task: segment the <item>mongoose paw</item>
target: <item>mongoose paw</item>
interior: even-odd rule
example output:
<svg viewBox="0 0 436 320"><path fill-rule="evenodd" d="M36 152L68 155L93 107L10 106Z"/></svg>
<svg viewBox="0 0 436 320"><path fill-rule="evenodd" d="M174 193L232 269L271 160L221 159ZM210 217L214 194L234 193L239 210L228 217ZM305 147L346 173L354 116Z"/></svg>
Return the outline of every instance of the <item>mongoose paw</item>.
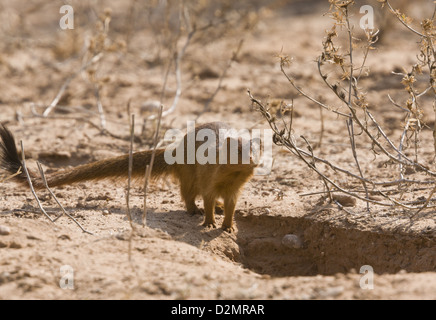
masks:
<svg viewBox="0 0 436 320"><path fill-rule="evenodd" d="M225 232L229 233L233 233L234 231L234 229L231 225L230 227L226 226L223 225L222 228Z"/></svg>
<svg viewBox="0 0 436 320"><path fill-rule="evenodd" d="M206 220L203 224L203 226L204 226L209 229L216 228L216 226L215 222L206 222Z"/></svg>

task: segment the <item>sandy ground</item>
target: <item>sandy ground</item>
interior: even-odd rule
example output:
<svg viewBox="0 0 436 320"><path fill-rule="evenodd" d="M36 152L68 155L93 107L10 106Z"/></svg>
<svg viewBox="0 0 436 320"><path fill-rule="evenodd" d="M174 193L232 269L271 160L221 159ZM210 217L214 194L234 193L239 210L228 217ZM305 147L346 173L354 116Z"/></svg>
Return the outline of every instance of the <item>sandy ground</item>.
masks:
<svg viewBox="0 0 436 320"><path fill-rule="evenodd" d="M306 196L302 194L324 190L322 181L300 161L286 151L273 146L274 165L270 175L254 177L245 187L237 205L234 234L217 229L207 229L202 226L203 216L186 214L177 185L165 179L151 185L148 189L146 226L142 226L143 194L140 183L132 188L130 203L136 231L129 242L131 230L126 214L125 183L105 181L55 188L54 192L67 211L94 235L85 234L66 216L52 223L41 214L31 192L9 180L0 184L0 255L0 299L436 299L436 222L433 210L412 221L403 210L373 207L369 213L361 200L347 212L321 200L321 195ZM87 16L77 18L74 31L59 30L59 5L49 4L43 6L4 2L2 13L7 22L2 28L2 52L0 57L1 119L24 145L29 167L34 169L36 160L41 161L48 175L55 170L126 153L129 149L127 103L129 99L137 120L135 150L151 149L154 123L149 122L144 134L140 134L143 120L148 114L144 104L160 99L166 64L156 62L156 38L150 30L133 31L125 43L125 17L128 7L120 2L105 3L112 11L113 19L108 37L122 48L106 51L95 72L101 86L100 95L110 135L100 133L94 86L85 72L72 79L59 104L46 119L31 113L41 114L59 91L63 83L80 69L83 44L87 35L96 34ZM184 130L189 119L201 123L219 120L238 128L268 128L258 112L252 111L246 88L261 100L275 99L294 100L295 110L294 128L296 136L303 134L315 142L320 132L319 109L293 91L280 71L276 55L280 52L294 56L292 72L302 87L327 101L335 101L317 76L315 60L321 51L324 32L332 23L323 13L328 10L328 2L290 1L278 10L261 9L256 25L248 30L229 31L209 43L193 42L182 60L182 94L176 110L163 119L161 132L171 128ZM379 47L368 59L372 75L363 79L374 113L390 134L399 137L404 114L389 103L387 94L402 98L400 79L390 72L414 63L417 50L416 38L402 28L388 27L382 36ZM324 112L325 124L322 153L332 161L353 167L344 121ZM371 154L361 165L370 177L387 176L394 166L384 165ZM218 86L219 78L241 39L244 45L224 78L220 90L203 114L203 107ZM423 130L421 145L422 157L431 162L434 154L431 130ZM38 193L43 205L53 218L61 212L46 190ZM170 105L176 89L175 77L171 71L164 100L166 106ZM373 289L367 289L362 267L369 266L374 270ZM302 242L297 248L283 245L283 237L289 234L297 235ZM430 98L424 118L431 123L434 117ZM371 153L366 146L357 147L360 154ZM218 226L224 217L217 215Z"/></svg>

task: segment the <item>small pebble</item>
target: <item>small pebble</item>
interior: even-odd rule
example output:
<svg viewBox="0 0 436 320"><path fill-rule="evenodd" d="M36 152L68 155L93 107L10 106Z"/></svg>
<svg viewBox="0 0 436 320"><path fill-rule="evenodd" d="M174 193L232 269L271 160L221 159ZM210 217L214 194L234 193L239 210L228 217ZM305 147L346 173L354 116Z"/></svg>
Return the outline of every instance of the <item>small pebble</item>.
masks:
<svg viewBox="0 0 436 320"><path fill-rule="evenodd" d="M63 240L71 240L70 236L65 234L61 234L63 235L58 236L58 239Z"/></svg>
<svg viewBox="0 0 436 320"><path fill-rule="evenodd" d="M9 227L1 225L0 226L0 235L9 235L11 231Z"/></svg>
<svg viewBox="0 0 436 320"><path fill-rule="evenodd" d="M22 247L22 245L21 244L14 241L9 244L9 248L16 249L21 249Z"/></svg>
<svg viewBox="0 0 436 320"><path fill-rule="evenodd" d="M282 239L282 244L287 247L290 248L298 249L302 247L303 246L303 242L300 237L294 234L286 234Z"/></svg>

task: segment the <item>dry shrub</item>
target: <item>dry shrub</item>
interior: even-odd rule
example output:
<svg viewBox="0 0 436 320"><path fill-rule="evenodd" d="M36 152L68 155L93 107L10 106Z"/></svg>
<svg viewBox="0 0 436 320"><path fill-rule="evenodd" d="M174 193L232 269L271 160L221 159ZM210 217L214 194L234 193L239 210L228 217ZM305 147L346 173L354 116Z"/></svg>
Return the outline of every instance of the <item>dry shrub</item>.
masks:
<svg viewBox="0 0 436 320"><path fill-rule="evenodd" d="M404 115L404 126L398 129L403 131L399 140L388 136L372 112L374 108L367 99L367 91L362 87L361 78L371 76L366 65L367 59L378 39L378 30L365 30L365 42L358 42L351 19L354 1L350 0L328 0L331 6L328 14L334 21L332 28L326 31L321 55L317 59L317 68L321 81L330 91L337 101L337 106L328 105L315 98L303 88L298 86L295 79L286 69L293 60L284 55L280 55L281 70L293 89L319 107L335 115L338 122L344 121L348 132L346 140L342 137L336 137L343 142L348 141L351 164L337 164L325 157L325 153L317 151L306 136L317 136L313 132L297 136L292 125L292 111L289 119L278 119L271 111L270 105L262 102L249 93L254 108L262 114L274 132L274 143L287 149L305 163L307 167L318 175L324 186L327 197L341 208L345 206L339 199L337 193L366 202L368 211L371 205L405 209L411 219L423 210L436 207L436 199L432 197L436 191L435 183L436 173L434 163L421 155L421 134L425 125L422 120L424 111L422 99L424 95L431 95L434 107L436 103L436 56L434 44L436 33L434 22L435 14L416 25L412 25L411 19L398 10L394 9L389 1L378 0L396 19L419 39L419 45L416 63L401 73L404 89L408 97L403 103L390 100ZM418 90L418 76L421 72L427 76L422 81L426 82L424 90ZM376 159L385 164L376 170L366 170L370 164ZM338 45L339 38L347 45ZM433 134L436 142L436 129ZM291 104L292 109L297 107Z"/></svg>
<svg viewBox="0 0 436 320"><path fill-rule="evenodd" d="M190 1L182 0L153 0L144 2L132 2L128 15L131 27L126 33L130 39L134 33L143 30L150 30L155 39L155 58L152 63L168 62L168 57L172 57L177 50L177 45L182 46L183 40L192 32L196 32L191 43L200 43L204 45L223 37L238 34L255 26L259 20L262 9L269 4L266 0L249 1L211 0L194 0Z"/></svg>

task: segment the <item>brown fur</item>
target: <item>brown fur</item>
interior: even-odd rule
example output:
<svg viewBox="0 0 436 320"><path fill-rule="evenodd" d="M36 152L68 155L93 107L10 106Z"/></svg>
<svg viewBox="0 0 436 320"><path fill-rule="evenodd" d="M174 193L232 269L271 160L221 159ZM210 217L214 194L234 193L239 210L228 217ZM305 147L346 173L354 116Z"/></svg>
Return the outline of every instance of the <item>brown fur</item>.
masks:
<svg viewBox="0 0 436 320"><path fill-rule="evenodd" d="M196 162L192 164L187 164L187 135L183 139L185 154L185 164L167 164L164 157L165 149L157 149L150 178L155 179L167 175L172 175L180 184L181 195L189 213L195 213L200 211L194 202L198 195L203 197L205 217L204 226L216 227L214 213L218 198L222 198L224 202L224 221L222 225L223 229L229 232L233 229L233 218L236 204L241 188L252 177L255 164L241 164L242 155L241 146L238 144L238 164L217 164L200 164ZM52 187L92 180L97 180L109 178L126 178L128 174L128 155L121 156L94 162L65 170L60 170L51 174L47 178L48 185ZM13 136L5 126L0 125L0 169L10 173L16 173L21 166L21 162L16 149ZM132 177L143 177L146 166L150 163L152 151L141 151L133 154ZM196 127L195 131L202 129L210 129L214 131L218 141L219 129L229 129L224 123L209 123ZM30 173L34 187L38 189L45 188L42 181L35 173ZM16 181L26 184L26 177L23 173L14 177ZM195 142L195 152L202 143L204 142ZM229 161L229 152L230 144L228 140L227 146L228 150L227 158ZM218 158L219 150L217 146L217 160Z"/></svg>

